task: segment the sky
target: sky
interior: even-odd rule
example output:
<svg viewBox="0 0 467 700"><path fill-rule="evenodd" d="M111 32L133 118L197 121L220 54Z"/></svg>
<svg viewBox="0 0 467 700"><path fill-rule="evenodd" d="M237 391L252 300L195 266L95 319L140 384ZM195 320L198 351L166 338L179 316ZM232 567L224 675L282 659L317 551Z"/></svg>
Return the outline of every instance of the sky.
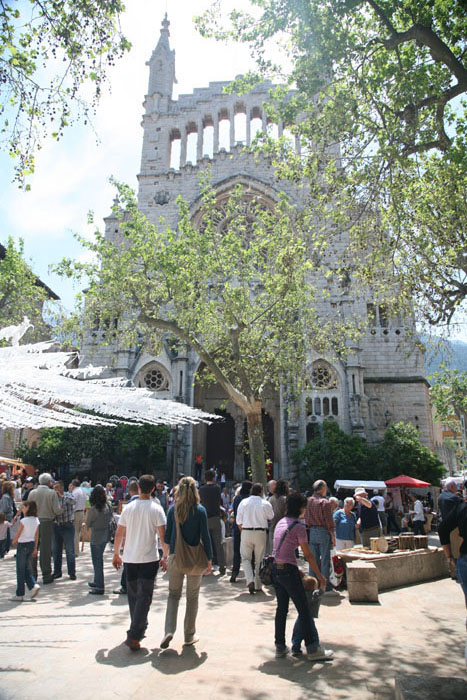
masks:
<svg viewBox="0 0 467 700"><path fill-rule="evenodd" d="M91 237L96 225L103 229L102 218L110 213L115 191L108 178L113 177L136 188L141 156L143 100L147 90L149 68L145 65L159 39L161 22L166 10L170 21L170 43L176 54L176 83L174 97L184 93L191 93L195 87L207 86L210 81L228 80L255 67L246 46L234 43L228 44L202 38L194 27L193 18L211 5L212 0L127 0L127 9L122 17L122 30L132 44L132 49L108 74L109 80L93 120L93 127L76 124L68 128L60 142L46 141L36 159L36 172L30 180L31 191L25 192L12 182L14 174L10 157L0 151L0 242L4 243L8 236L24 239L26 256L36 274L60 296L66 308L71 310L76 290L71 283L49 271L49 266L58 263L64 256L86 260L86 254L73 236L74 232ZM248 7L248 0L221 0L223 9ZM453 336L467 341L467 326L454 330ZM96 224L88 225L88 214L92 210Z"/></svg>
<svg viewBox="0 0 467 700"><path fill-rule="evenodd" d="M26 256L36 274L60 296L66 308L72 308L75 291L71 283L48 271L49 266L59 262L64 256L79 258L86 255L73 236L74 232L90 237L96 226L103 229L102 219L110 213L115 191L109 180L111 176L136 188L136 176L139 172L143 132L141 126L143 111L142 103L147 92L149 69L146 65L159 38L161 22L167 10L170 23L170 43L176 54L176 84L173 98L183 93L191 93L195 87L207 86L210 81L228 80L254 66L246 46L224 44L202 38L195 29L192 18L211 6L211 0L127 0L127 9L122 18L122 30L132 44L132 49L109 73L109 80L93 120L93 128L79 124L68 128L60 141L47 140L36 157L35 175L29 179L31 191L22 191L12 182L14 174L10 157L0 152L0 242L4 243L9 236L24 239ZM247 7L247 0L222 0L224 6ZM88 226L88 211L94 212L95 225Z"/></svg>

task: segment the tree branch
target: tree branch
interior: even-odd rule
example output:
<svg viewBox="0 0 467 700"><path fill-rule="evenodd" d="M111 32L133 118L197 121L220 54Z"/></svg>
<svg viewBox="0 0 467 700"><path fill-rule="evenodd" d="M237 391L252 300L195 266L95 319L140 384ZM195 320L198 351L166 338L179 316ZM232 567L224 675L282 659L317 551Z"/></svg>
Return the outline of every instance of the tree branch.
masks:
<svg viewBox="0 0 467 700"><path fill-rule="evenodd" d="M235 388L225 374L221 370L212 356L204 347L202 343L189 333L180 328L176 322L153 317L148 315L144 311L139 311L139 319L144 322L147 326L172 333L174 335L190 345L195 349L200 358L208 367L212 372L219 383L234 403L247 412L250 406L247 397Z"/></svg>

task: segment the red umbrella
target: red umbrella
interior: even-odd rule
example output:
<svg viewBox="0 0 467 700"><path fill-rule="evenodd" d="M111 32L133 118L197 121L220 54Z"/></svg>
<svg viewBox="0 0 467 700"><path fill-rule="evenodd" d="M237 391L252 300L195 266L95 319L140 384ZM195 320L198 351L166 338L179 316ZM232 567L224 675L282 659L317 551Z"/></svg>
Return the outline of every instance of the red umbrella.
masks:
<svg viewBox="0 0 467 700"><path fill-rule="evenodd" d="M385 481L387 487L401 487L418 488L422 488L430 486L431 484L406 475L402 475Z"/></svg>

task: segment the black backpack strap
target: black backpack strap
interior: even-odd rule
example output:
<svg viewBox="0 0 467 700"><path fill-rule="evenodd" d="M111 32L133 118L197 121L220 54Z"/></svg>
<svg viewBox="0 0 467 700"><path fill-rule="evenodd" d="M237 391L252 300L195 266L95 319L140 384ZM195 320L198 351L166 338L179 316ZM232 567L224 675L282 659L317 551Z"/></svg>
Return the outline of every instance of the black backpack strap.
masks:
<svg viewBox="0 0 467 700"><path fill-rule="evenodd" d="M294 526L298 524L298 520L296 520L296 521L292 523L290 527L286 529L282 536L276 551L276 557L287 535L294 527Z"/></svg>

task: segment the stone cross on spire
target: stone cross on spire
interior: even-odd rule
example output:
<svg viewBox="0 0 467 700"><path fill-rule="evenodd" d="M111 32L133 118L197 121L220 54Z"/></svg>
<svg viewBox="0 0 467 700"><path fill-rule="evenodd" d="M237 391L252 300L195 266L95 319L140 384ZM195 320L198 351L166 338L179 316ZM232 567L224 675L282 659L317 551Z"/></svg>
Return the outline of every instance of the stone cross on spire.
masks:
<svg viewBox="0 0 467 700"><path fill-rule="evenodd" d="M160 37L150 59L147 63L150 67L148 95L152 95L156 93L162 96L172 98L173 85L176 81L175 74L175 51L170 49L169 38L170 35L169 28L170 23L166 12L165 14L160 32Z"/></svg>

